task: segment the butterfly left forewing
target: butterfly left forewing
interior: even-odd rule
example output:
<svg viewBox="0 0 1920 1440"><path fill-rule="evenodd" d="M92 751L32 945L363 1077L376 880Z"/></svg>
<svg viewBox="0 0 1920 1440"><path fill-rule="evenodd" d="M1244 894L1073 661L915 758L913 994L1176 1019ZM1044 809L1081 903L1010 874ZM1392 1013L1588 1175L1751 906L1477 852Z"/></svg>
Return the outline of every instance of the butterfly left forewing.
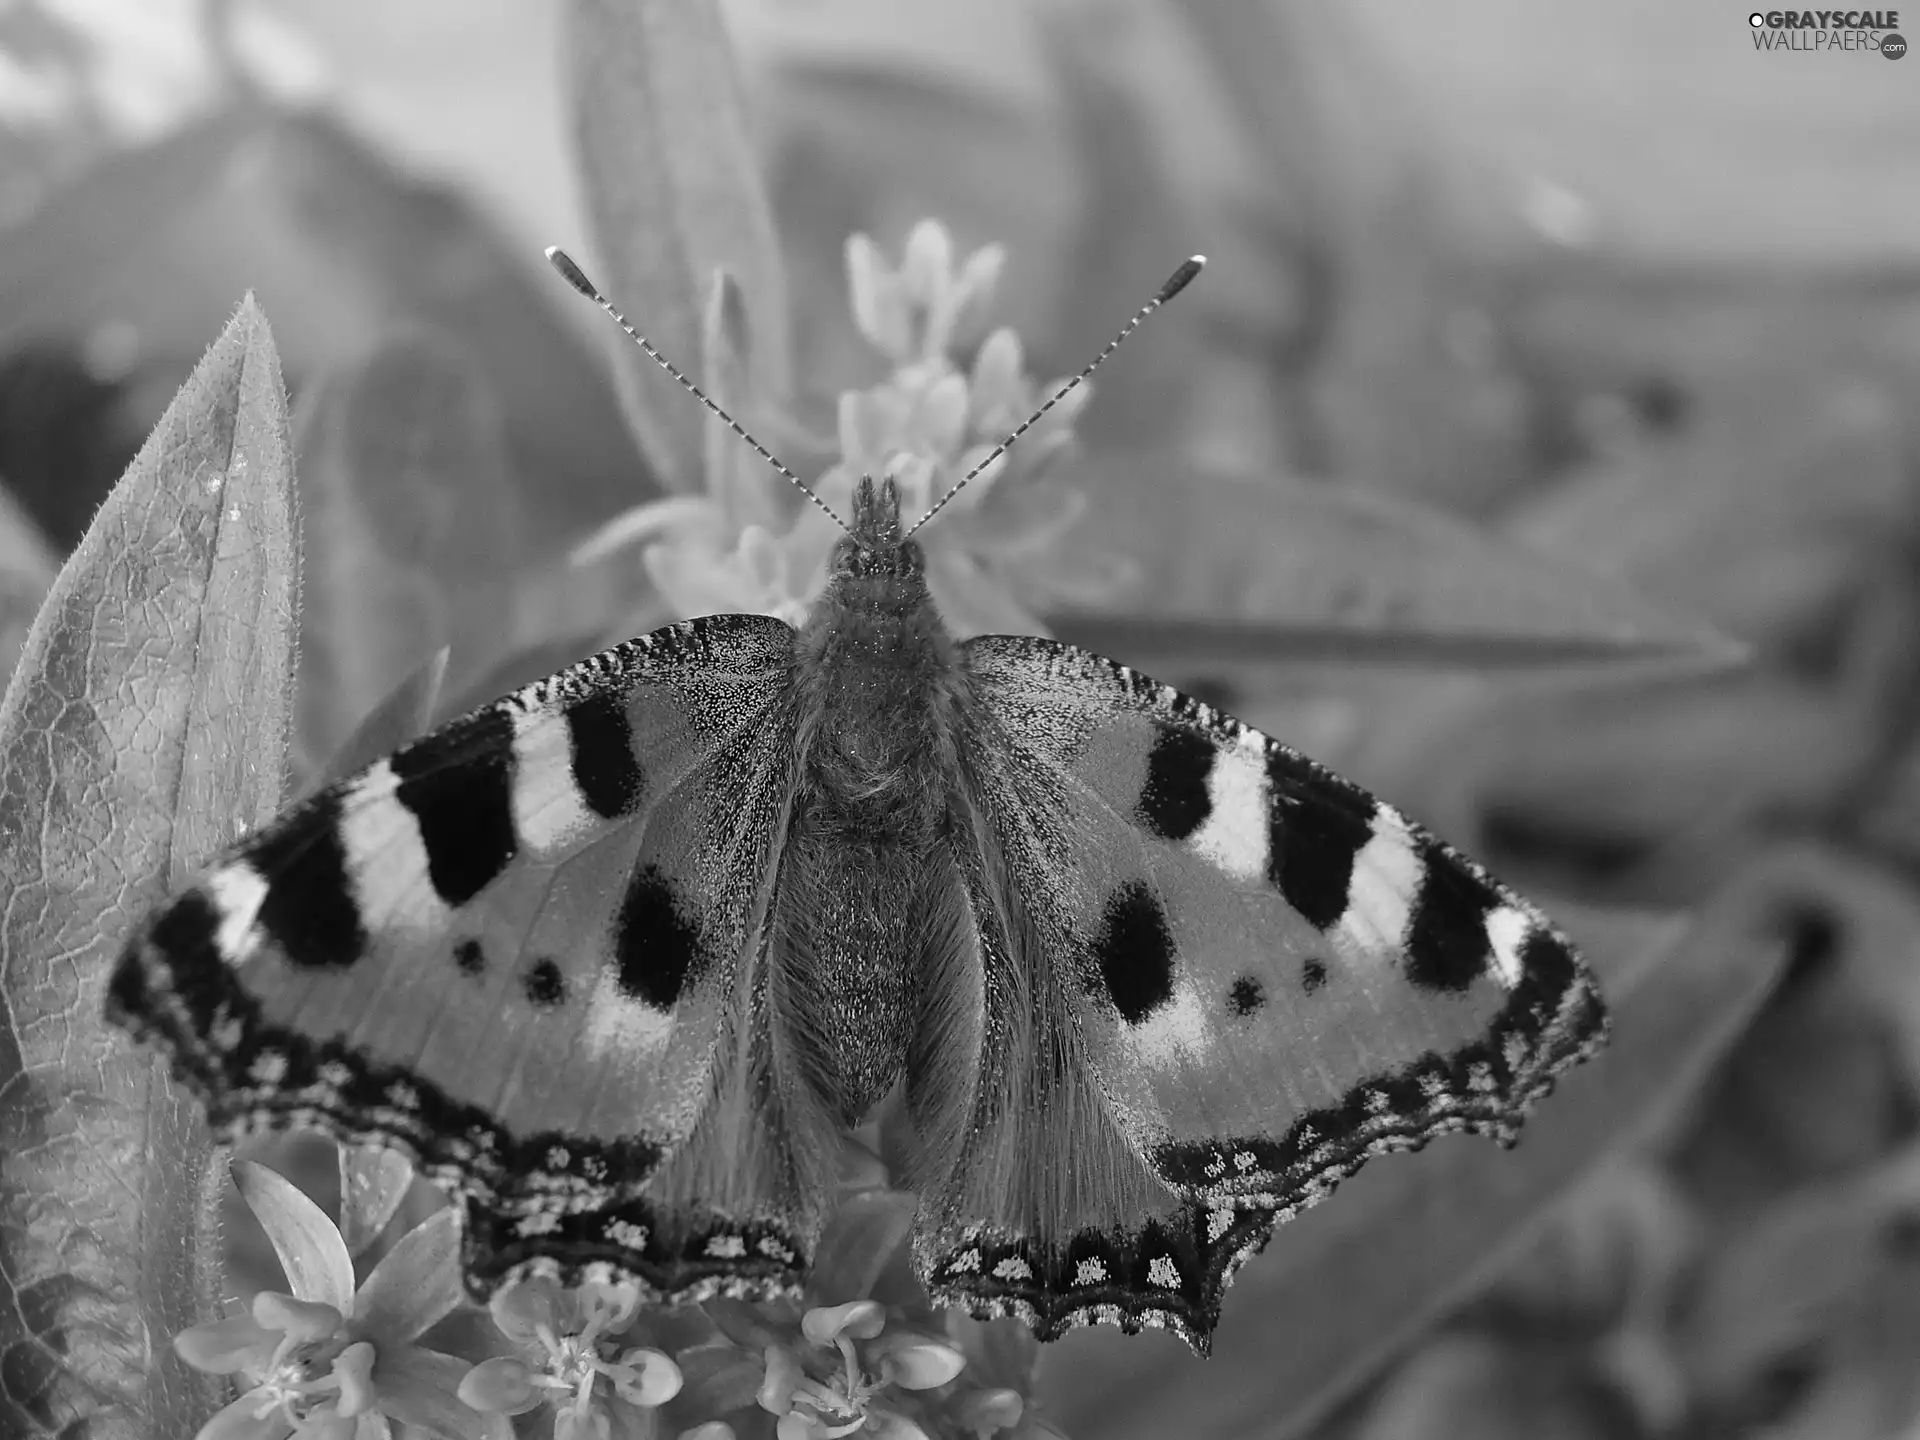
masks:
<svg viewBox="0 0 1920 1440"><path fill-rule="evenodd" d="M983 967L1004 947L1006 970L1042 991L1028 1011L1072 1020L1002 1056L988 1037L983 1069L1024 1064L1029 1072L975 1106L969 1156L947 1176L922 1261L936 1291L1032 1319L1046 1332L1093 1320L1168 1325L1203 1346L1231 1271L1285 1218L1320 1199L1370 1156L1460 1129L1511 1139L1529 1105L1600 1041L1604 1020L1590 975L1542 915L1393 810L1263 735L1113 662L1047 640L986 636L965 646L967 672L990 726L972 749L971 808L982 858L975 900ZM1017 1111L1019 1095L1074 1117L1056 1128Z"/></svg>
<svg viewBox="0 0 1920 1440"><path fill-rule="evenodd" d="M109 986L109 1014L168 1053L223 1135L294 1124L401 1148L467 1201L466 1269L483 1286L524 1265L576 1274L610 1264L669 1294L707 1287L788 1289L797 1275L798 1210L778 1138L744 1126L716 1145L711 1115L755 1088L753 968L792 775L791 628L764 616L723 616L688 622L624 644L458 720L311 797L231 849L135 932Z"/></svg>

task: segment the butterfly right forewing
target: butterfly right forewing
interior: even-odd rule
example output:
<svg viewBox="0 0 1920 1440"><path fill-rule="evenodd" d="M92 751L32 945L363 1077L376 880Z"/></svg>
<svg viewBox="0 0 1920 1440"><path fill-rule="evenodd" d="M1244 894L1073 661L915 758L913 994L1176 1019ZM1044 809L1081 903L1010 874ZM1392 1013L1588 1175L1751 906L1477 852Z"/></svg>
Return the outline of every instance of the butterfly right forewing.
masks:
<svg viewBox="0 0 1920 1440"><path fill-rule="evenodd" d="M755 1083L745 1070L753 997L741 970L763 916L792 779L792 714L785 702L794 631L771 617L732 615L688 622L625 643L458 720L310 798L228 852L134 936L111 983L114 1015L164 1047L224 1135L299 1123L350 1141L395 1144L469 1202L468 1272L482 1282L528 1260L569 1272L609 1261L670 1293L702 1283L701 1260L730 1218L644 1198L729 1091ZM780 1211L780 1197L750 1194L779 1184L780 1157L742 1148L680 1164L707 1187L739 1191L734 1211ZM779 1226L743 1239L763 1246L771 1288L789 1284L797 1258ZM752 1289L752 1265L727 1267L735 1288Z"/></svg>

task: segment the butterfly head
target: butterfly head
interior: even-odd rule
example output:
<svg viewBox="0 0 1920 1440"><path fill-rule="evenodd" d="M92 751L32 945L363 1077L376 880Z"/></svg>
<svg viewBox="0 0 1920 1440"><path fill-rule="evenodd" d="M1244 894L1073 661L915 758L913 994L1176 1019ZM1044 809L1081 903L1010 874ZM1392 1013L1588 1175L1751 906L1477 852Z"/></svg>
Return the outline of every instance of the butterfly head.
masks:
<svg viewBox="0 0 1920 1440"><path fill-rule="evenodd" d="M924 553L918 542L905 538L900 516L899 494L896 482L890 475L877 484L869 475L857 482L851 523L845 536L837 542L830 566L835 581L903 582L916 591L924 586Z"/></svg>

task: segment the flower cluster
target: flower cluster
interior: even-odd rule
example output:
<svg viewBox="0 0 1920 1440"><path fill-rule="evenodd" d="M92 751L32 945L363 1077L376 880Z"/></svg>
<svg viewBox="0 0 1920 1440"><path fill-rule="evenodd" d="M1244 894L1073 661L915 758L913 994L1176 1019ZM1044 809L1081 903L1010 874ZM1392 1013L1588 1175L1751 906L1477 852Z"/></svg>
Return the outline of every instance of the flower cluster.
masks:
<svg viewBox="0 0 1920 1440"><path fill-rule="evenodd" d="M510 1440L517 1434L564 1440L732 1440L771 1432L779 1440L827 1440L855 1436L902 1440L1042 1440L1055 1435L1021 1394L1031 1379L1032 1336L1011 1321L1012 1334L954 1316L942 1324L921 1302L909 1310L865 1298L812 1306L711 1301L704 1306L646 1308L636 1283L591 1283L569 1288L539 1276L498 1290L487 1306L496 1333L466 1357L426 1347L419 1337L461 1305L457 1211L442 1209L401 1237L356 1289L347 1246L334 1222L291 1183L262 1165L236 1161L234 1176L281 1259L295 1293L262 1292L243 1313L186 1330L174 1340L180 1357L203 1372L244 1377L245 1391L203 1426L196 1440L391 1440L395 1421L443 1440ZM868 1190L841 1233L861 1267L893 1264L912 1198Z"/></svg>
<svg viewBox="0 0 1920 1440"><path fill-rule="evenodd" d="M900 488L902 517L911 526L975 468L985 466L954 495L929 535L927 580L944 617L956 634L1044 631L1042 623L1008 592L1013 581L1030 598L1098 599L1130 573L1118 556L1061 554L1057 543L1081 515L1086 497L1051 478L1073 442L1073 422L1091 395L1085 383L1063 397L1005 453L992 453L1064 381L1037 388L1025 373L1022 342L1008 327L979 337L1005 257L999 246L986 246L958 261L946 228L927 220L914 229L896 268L864 234L848 240L847 265L854 321L863 338L894 368L879 385L839 397L837 435L840 459L811 485L823 504L845 516L859 477L891 475ZM839 530L819 509L747 499L725 475L709 474L706 494L651 502L613 519L575 553L584 562L637 543L648 575L676 615L759 611L799 624L824 581L826 559ZM760 486L781 486L772 471L761 471ZM768 515L793 514L783 528Z"/></svg>
<svg viewBox="0 0 1920 1440"><path fill-rule="evenodd" d="M568 1291L549 1280L537 1279L497 1291L488 1306L496 1325L520 1353L485 1361L467 1374L458 1387L459 1398L474 1409L490 1415L515 1416L545 1405L553 1411L553 1440L637 1440L651 1433L650 1413L679 1393L684 1379L674 1360L658 1350L644 1347L619 1347L616 1338L632 1323L641 1297L637 1286L592 1284Z"/></svg>
<svg viewBox="0 0 1920 1440"><path fill-rule="evenodd" d="M807 1346L804 1350L777 1345L766 1348L766 1375L756 1400L762 1408L779 1417L778 1440L831 1440L850 1435L869 1435L891 1440L926 1440L927 1431L887 1401L887 1390L924 1391L947 1385L958 1376L965 1362L960 1350L938 1340L906 1334L885 1335L886 1311L871 1299L806 1311L801 1327ZM833 1351L823 1366L818 1352ZM869 1342L864 1355L855 1342Z"/></svg>
<svg viewBox="0 0 1920 1440"><path fill-rule="evenodd" d="M265 1229L291 1281L293 1293L261 1292L244 1313L191 1328L175 1337L176 1352L190 1365L207 1373L243 1376L249 1387L202 1428L197 1440L383 1440L393 1419L454 1440L476 1435L503 1440L508 1431L490 1428L455 1395L469 1362L416 1344L416 1338L460 1304L457 1214L445 1209L403 1236L357 1288L346 1243L328 1216L289 1181L262 1165L235 1161L234 1180Z"/></svg>

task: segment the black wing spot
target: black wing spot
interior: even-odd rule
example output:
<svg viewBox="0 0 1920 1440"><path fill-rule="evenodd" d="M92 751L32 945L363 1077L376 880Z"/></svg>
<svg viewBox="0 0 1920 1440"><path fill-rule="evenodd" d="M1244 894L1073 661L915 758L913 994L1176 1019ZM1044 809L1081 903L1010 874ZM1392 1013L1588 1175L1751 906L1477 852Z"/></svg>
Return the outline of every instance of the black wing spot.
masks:
<svg viewBox="0 0 1920 1440"><path fill-rule="evenodd" d="M534 962L523 978L524 990L529 1001L539 1009L553 1009L565 1000L565 981L557 963L549 957Z"/></svg>
<svg viewBox="0 0 1920 1440"><path fill-rule="evenodd" d="M1245 1017L1255 1013L1264 1007L1266 1000L1264 985L1254 976L1241 976L1234 981L1229 993L1229 1002L1235 1016Z"/></svg>
<svg viewBox="0 0 1920 1440"><path fill-rule="evenodd" d="M678 1001L698 960L699 930L681 911L672 882L657 866L646 864L635 871L616 917L613 942L618 984L624 994L659 1010L669 1009Z"/></svg>
<svg viewBox="0 0 1920 1440"><path fill-rule="evenodd" d="M504 870L518 849L512 814L513 730L511 718L500 708L490 708L453 723L396 753L388 762L397 781L396 797L416 818L435 892L450 906L464 905Z"/></svg>
<svg viewBox="0 0 1920 1440"><path fill-rule="evenodd" d="M1303 961L1301 971L1301 984L1303 992L1309 994L1317 992L1327 983L1328 971L1325 962L1317 957L1309 957Z"/></svg>
<svg viewBox="0 0 1920 1440"><path fill-rule="evenodd" d="M569 736L571 767L575 784L589 808L606 820L630 814L640 803L644 776L632 749L632 732L621 696L610 691L587 696L568 705L564 711Z"/></svg>
<svg viewBox="0 0 1920 1440"><path fill-rule="evenodd" d="M1178 727L1160 727L1148 757L1147 777L1137 808L1142 819L1155 834L1170 840L1186 840L1206 822L1212 805L1207 782L1217 754L1216 746L1206 737Z"/></svg>
<svg viewBox="0 0 1920 1440"><path fill-rule="evenodd" d="M1139 1024L1172 1000L1174 947L1165 914L1146 883L1136 880L1121 885L1109 896L1093 952L1109 997L1125 1023Z"/></svg>
<svg viewBox="0 0 1920 1440"><path fill-rule="evenodd" d="M1419 848L1425 873L1409 926L1405 972L1410 983L1424 990L1462 992L1485 972L1492 952L1486 918L1502 903L1493 889L1429 841Z"/></svg>
<svg viewBox="0 0 1920 1440"><path fill-rule="evenodd" d="M1335 924L1347 910L1355 859L1373 837L1376 803L1368 795L1298 756L1275 747L1268 760L1270 804L1268 878L1290 906L1321 931Z"/></svg>
<svg viewBox="0 0 1920 1440"><path fill-rule="evenodd" d="M477 940L467 938L458 942L453 949L453 960L460 973L470 978L477 977L484 972L486 961L484 951Z"/></svg>
<svg viewBox="0 0 1920 1440"><path fill-rule="evenodd" d="M195 977L229 977L230 958L219 952L218 933L222 918L218 908L202 890L190 890L165 909L151 927L144 947L139 937L130 942L112 981L115 1002L128 1014L151 1015L153 1005L145 984L140 951L148 946L165 958L174 985L187 989L202 990L210 988Z"/></svg>
<svg viewBox="0 0 1920 1440"><path fill-rule="evenodd" d="M305 808L256 838L247 848L247 861L268 886L259 910L258 921L295 967L346 969L364 955L368 939L349 875L350 860L340 832L341 791L333 788L319 793Z"/></svg>

